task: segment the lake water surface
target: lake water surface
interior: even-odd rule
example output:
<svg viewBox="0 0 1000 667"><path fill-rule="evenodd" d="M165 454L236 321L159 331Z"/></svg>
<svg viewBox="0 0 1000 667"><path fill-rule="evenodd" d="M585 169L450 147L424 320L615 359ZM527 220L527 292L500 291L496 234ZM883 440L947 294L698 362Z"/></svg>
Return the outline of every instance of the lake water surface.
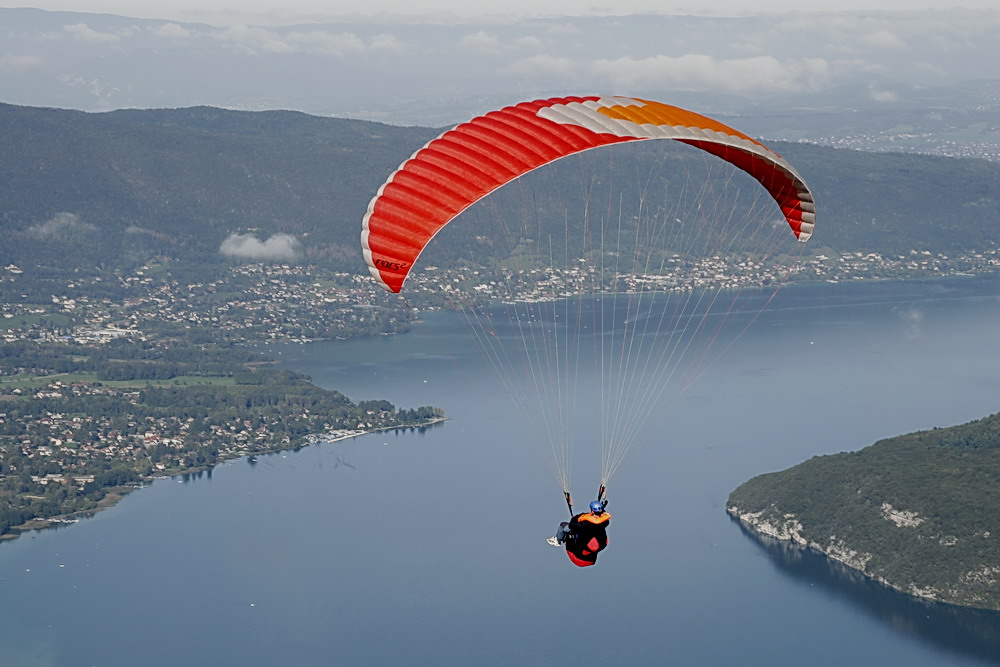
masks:
<svg viewBox="0 0 1000 667"><path fill-rule="evenodd" d="M1000 615L919 602L852 575L822 558L760 543L727 517L724 503L731 490L754 475L788 467L815 455L858 449L886 436L968 421L1000 410L1000 277L910 283L816 285L785 288L747 334L682 397L651 440L632 454L610 485L611 543L595 568L578 569L545 542L566 510L551 473L454 314L435 313L409 334L388 338L273 347L290 367L356 399L386 398L402 407L441 405L452 420L424 431L381 433L218 466L212 473L159 481L92 519L0 544L0 665L656 665L1000 665ZM574 492L582 504L596 485L597 463L584 453L574 461Z"/></svg>

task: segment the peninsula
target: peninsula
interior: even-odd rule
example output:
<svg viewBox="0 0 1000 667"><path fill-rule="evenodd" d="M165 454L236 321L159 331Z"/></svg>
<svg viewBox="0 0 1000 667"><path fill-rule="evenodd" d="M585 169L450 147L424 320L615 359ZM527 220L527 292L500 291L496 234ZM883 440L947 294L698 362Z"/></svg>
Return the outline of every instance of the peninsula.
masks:
<svg viewBox="0 0 1000 667"><path fill-rule="evenodd" d="M860 451L815 457L788 470L757 476L734 490L727 501L728 512L756 534L787 541L822 553L857 570L871 578L909 594L946 603L1000 611L1000 433L1000 413L967 424L924 431L882 440Z"/></svg>
<svg viewBox="0 0 1000 667"><path fill-rule="evenodd" d="M443 410L429 406L403 410L384 400L353 401L339 392L314 385L308 377L282 368L262 352L193 334L162 336L112 329L113 334L92 340L81 334L56 336L37 323L17 331L22 335L33 332L37 337L0 341L0 538L91 513L156 477L203 470L227 459L301 447L311 443L350 437L377 430L424 427L443 419Z"/></svg>

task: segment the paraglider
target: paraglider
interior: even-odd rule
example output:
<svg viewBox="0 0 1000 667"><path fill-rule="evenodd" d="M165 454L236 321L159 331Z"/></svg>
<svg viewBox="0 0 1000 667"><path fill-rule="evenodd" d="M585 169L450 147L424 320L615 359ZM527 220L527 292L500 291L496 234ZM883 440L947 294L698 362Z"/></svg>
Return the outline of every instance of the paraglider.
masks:
<svg viewBox="0 0 1000 667"><path fill-rule="evenodd" d="M689 144L732 163L758 180L777 202L796 237L805 242L812 233L816 213L812 194L794 168L777 154L741 132L699 114L662 103L626 97L569 97L527 102L485 114L451 129L419 150L393 173L373 198L364 217L361 242L370 273L385 289L399 293L420 252L440 229L476 201L527 172L574 153L623 142L653 139L669 139Z"/></svg>
<svg viewBox="0 0 1000 667"><path fill-rule="evenodd" d="M611 516L606 510L608 500L595 500L589 504L589 512L573 515L569 522L561 522L554 536L546 541L552 546L564 546L570 561L581 568L596 564L598 554L608 546L607 528L610 523Z"/></svg>
<svg viewBox="0 0 1000 667"><path fill-rule="evenodd" d="M519 207L524 219L496 223L508 246L493 258L475 257L497 273L496 280L483 280L476 289L506 291L494 297L495 307L462 310L482 351L527 422L539 415L534 431L570 505L570 517L560 542L576 565L592 565L607 543L604 486L634 443L642 438L642 426L692 384L719 355L710 347L731 345L771 298L753 289L777 290L794 269L794 251L782 250L786 238L806 242L815 225L815 203L805 181L788 161L758 141L714 119L667 104L638 98L589 96L535 100L492 111L448 130L414 153L393 172L371 200L362 223L361 244L370 275L388 292L401 293L419 258L437 234L469 208L511 182L523 183L571 156L661 139L693 147L710 161L721 158L734 173L745 172L756 184L748 189L735 175L716 176L708 164L687 170L688 157L658 160L667 173L661 201L655 195L658 182L650 172L624 184L640 201L630 208L609 195L598 204L585 199L599 188L619 183L618 162L608 169L586 162L582 205L550 225L553 214L528 195ZM601 455L599 511L573 515L569 495L570 450L577 419L599 414ZM582 376L597 376L601 407L591 415L576 403ZM764 205L750 200L749 189L766 193ZM710 195L714 182L736 191ZM784 234L773 221L776 204ZM513 246L518 247L518 262L510 261ZM561 190L558 182L539 197ZM554 236L553 225L565 235Z"/></svg>

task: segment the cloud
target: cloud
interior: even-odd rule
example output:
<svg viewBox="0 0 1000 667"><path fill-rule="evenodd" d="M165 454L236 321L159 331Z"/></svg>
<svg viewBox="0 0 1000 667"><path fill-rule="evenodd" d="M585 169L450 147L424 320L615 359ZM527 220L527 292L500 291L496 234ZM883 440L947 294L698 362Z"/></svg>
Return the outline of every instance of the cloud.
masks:
<svg viewBox="0 0 1000 667"><path fill-rule="evenodd" d="M898 94L890 90L886 90L873 87L870 87L869 94L872 100L881 103L894 103L899 101L899 97Z"/></svg>
<svg viewBox="0 0 1000 667"><path fill-rule="evenodd" d="M67 75L62 75L56 78L61 82L69 87L85 91L99 100L100 100L102 105L122 92L117 86L107 84L102 80L95 78L91 78L75 77Z"/></svg>
<svg viewBox="0 0 1000 667"><path fill-rule="evenodd" d="M852 71L891 77L891 69L883 64L869 62L863 59L854 58L850 59L838 59L833 62L839 73Z"/></svg>
<svg viewBox="0 0 1000 667"><path fill-rule="evenodd" d="M249 26L242 24L236 24L212 35L219 41L232 44L249 53L255 53L259 51L270 53L289 53L294 50L273 32L265 29Z"/></svg>
<svg viewBox="0 0 1000 667"><path fill-rule="evenodd" d="M387 51L402 50L402 43L393 36L385 34L377 35L368 46L362 38L352 32L332 33L321 30L287 32L240 24L214 33L212 37L224 43L228 43L249 54L267 53L276 54L288 54L299 53L342 56L354 52L360 52L370 49Z"/></svg>
<svg viewBox="0 0 1000 667"><path fill-rule="evenodd" d="M945 69L935 64L926 62L916 62L916 68L920 71L932 76L944 78L947 77L947 73Z"/></svg>
<svg viewBox="0 0 1000 667"><path fill-rule="evenodd" d="M81 222L78 215L67 212L60 212L50 219L42 223L30 226L27 231L38 238L47 239L64 239L75 238L83 234L89 234L98 230L94 225Z"/></svg>
<svg viewBox="0 0 1000 667"><path fill-rule="evenodd" d="M713 56L700 54L689 54L677 57L662 55L642 59L626 58L595 61L591 67L593 73L607 78L616 89L627 90L639 87L666 86L689 90L709 90L732 93L816 90L823 88L829 81L829 69L826 61L819 58L779 60L771 56L762 56L740 59L717 59Z"/></svg>
<svg viewBox="0 0 1000 667"><path fill-rule="evenodd" d="M485 31L479 31L463 36L458 43L458 47L464 50L486 55L499 55L503 49L503 45L501 41L497 36Z"/></svg>
<svg viewBox="0 0 1000 667"><path fill-rule="evenodd" d="M863 45L876 48L903 49L907 48L907 44L893 33L885 29L863 35L858 39Z"/></svg>
<svg viewBox="0 0 1000 667"><path fill-rule="evenodd" d="M524 36L516 39L513 44L514 48L525 49L539 49L544 45L543 41L537 37L533 36Z"/></svg>
<svg viewBox="0 0 1000 667"><path fill-rule="evenodd" d="M0 71L13 72L25 72L35 70L40 68L44 65L44 61L40 58L33 56L17 56L3 53L0 57Z"/></svg>
<svg viewBox="0 0 1000 667"><path fill-rule="evenodd" d="M551 24L547 26L547 30L551 35L566 36L575 36L583 33L583 30L578 26L571 23L562 23L560 24Z"/></svg>
<svg viewBox="0 0 1000 667"><path fill-rule="evenodd" d="M768 47L767 43L760 43L751 38L747 39L738 39L734 40L729 43L729 48L735 53L755 56L758 55L763 55L767 53Z"/></svg>
<svg viewBox="0 0 1000 667"><path fill-rule="evenodd" d="M506 67L503 71L507 73L519 76L544 75L553 75L566 78L571 78L581 73L585 66L570 59L557 57L546 54L542 54L521 59Z"/></svg>
<svg viewBox="0 0 1000 667"><path fill-rule="evenodd" d="M503 69L505 73L523 77L544 76L560 78L563 85L572 85L581 81L604 81L604 85L616 91L628 91L640 88L667 87L677 89L734 93L761 92L787 92L822 89L828 85L830 78L829 65L823 58L779 60L771 56L761 56L739 59L719 59L705 54L690 54L677 57L662 55L639 59L628 57L613 59L601 59L589 62L543 54L519 60Z"/></svg>
<svg viewBox="0 0 1000 667"><path fill-rule="evenodd" d="M483 55L500 55L510 50L535 51L544 46L544 42L536 36L528 35L517 37L505 42L497 36L484 30L464 35L457 43L458 48Z"/></svg>
<svg viewBox="0 0 1000 667"><path fill-rule="evenodd" d="M187 38L192 34L191 31L176 23L165 23L167 24L159 25L152 29L153 34L159 37L174 39L183 39Z"/></svg>
<svg viewBox="0 0 1000 667"><path fill-rule="evenodd" d="M286 34L286 41L294 51L304 51L321 54L340 56L350 52L360 52L366 48L363 40L355 34L346 32L334 34L321 31L314 31L310 32L294 32Z"/></svg>
<svg viewBox="0 0 1000 667"><path fill-rule="evenodd" d="M373 50L396 53L401 53L406 50L405 43L393 35L389 34L380 34L371 38L370 47Z"/></svg>
<svg viewBox="0 0 1000 667"><path fill-rule="evenodd" d="M245 234L233 233L222 242L219 249L220 253L227 256L268 261L292 261L298 258L300 243L297 238L289 234L279 233L273 235L265 241L261 241L253 234Z"/></svg>
<svg viewBox="0 0 1000 667"><path fill-rule="evenodd" d="M119 36L111 33L101 32L92 29L83 23L62 26L63 30L79 40L98 43L117 42L121 39Z"/></svg>

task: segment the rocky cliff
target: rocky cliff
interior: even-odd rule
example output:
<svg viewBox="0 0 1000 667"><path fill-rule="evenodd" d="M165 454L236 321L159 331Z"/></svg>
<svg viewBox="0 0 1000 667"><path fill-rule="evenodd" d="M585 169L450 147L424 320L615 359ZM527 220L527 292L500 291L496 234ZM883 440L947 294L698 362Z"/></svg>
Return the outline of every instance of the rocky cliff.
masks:
<svg viewBox="0 0 1000 667"><path fill-rule="evenodd" d="M728 512L754 532L816 550L902 592L925 598L972 607L1000 610L1000 413L971 423L889 438L857 452L817 457L784 471L758 476L733 491L727 503Z"/></svg>

